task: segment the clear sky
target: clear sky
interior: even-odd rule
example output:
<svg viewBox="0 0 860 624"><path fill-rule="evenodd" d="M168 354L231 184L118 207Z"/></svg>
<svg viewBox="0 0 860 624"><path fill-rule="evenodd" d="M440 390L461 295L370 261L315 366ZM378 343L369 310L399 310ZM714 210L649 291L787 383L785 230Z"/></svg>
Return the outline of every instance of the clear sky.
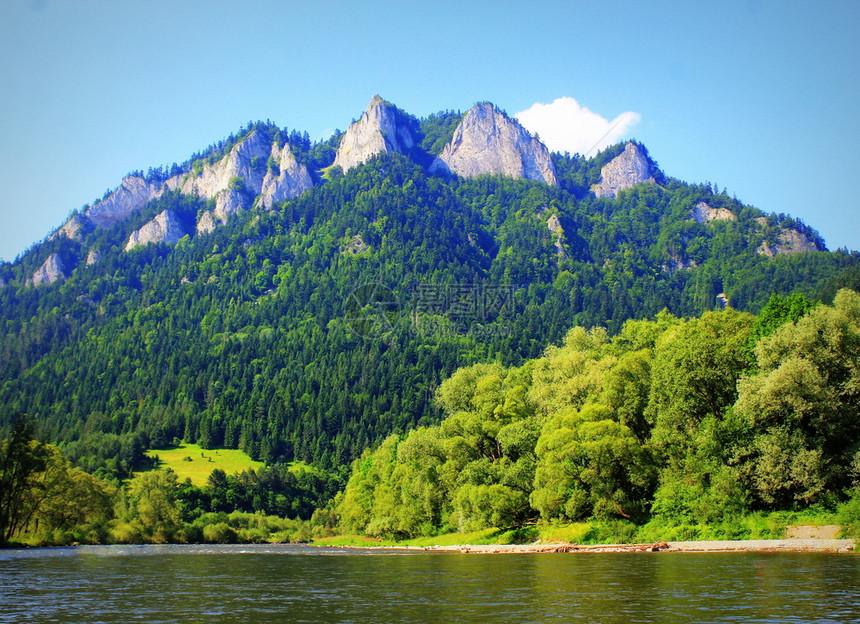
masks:
<svg viewBox="0 0 860 624"><path fill-rule="evenodd" d="M665 174L691 182L713 182L760 209L799 217L822 233L830 249L860 249L860 35L860 2L850 0L665 2L504 1L260 0L1 0L0 9L0 257L8 261L63 223L69 212L100 197L129 171L182 161L253 120L267 120L323 138L360 116L375 92L418 117L443 109L465 109L487 99L513 115L561 99L542 122L563 125L565 113L610 124L644 143ZM541 137L564 143L569 130L540 130Z"/></svg>

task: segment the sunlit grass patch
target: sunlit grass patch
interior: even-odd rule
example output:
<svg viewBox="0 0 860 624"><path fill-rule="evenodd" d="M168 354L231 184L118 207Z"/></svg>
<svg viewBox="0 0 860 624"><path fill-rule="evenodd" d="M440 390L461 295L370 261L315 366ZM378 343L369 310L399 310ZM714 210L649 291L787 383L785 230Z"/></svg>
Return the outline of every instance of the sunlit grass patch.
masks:
<svg viewBox="0 0 860 624"><path fill-rule="evenodd" d="M158 458L158 468L171 468L177 475L178 479L181 483L187 478L191 479L192 484L196 486L206 485L209 476L214 469L221 469L228 475L251 469L261 469L265 464L252 459L243 451L236 449L204 449L196 444L181 443L178 447L166 449L153 449L146 452L147 457Z"/></svg>

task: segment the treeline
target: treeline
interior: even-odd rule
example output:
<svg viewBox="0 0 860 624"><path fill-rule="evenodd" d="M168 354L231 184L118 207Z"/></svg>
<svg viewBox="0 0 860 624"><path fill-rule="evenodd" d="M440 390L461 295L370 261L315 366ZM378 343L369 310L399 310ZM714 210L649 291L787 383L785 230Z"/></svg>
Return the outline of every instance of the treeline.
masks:
<svg viewBox="0 0 860 624"><path fill-rule="evenodd" d="M860 294L842 289L832 305L818 305L801 295L773 296L758 316L731 309L707 312L699 318L679 318L663 311L652 320L628 321L613 338L604 328L572 328L561 345L548 347L543 356L513 367L487 362L460 369L442 384L435 395L445 414L441 423L390 437L355 461L348 483L334 505L343 530L377 537L402 538L495 527L516 527L535 522L615 521L630 537L643 525L672 527L673 535L696 536L686 528L722 522L758 511L817 509L834 511L851 496L855 524L860 513Z"/></svg>

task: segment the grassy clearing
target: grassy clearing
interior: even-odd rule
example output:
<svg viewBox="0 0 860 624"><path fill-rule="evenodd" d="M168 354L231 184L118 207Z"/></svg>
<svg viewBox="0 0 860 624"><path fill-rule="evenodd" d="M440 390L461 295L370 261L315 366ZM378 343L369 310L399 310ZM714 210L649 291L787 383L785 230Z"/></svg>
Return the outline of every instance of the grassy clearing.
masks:
<svg viewBox="0 0 860 624"><path fill-rule="evenodd" d="M263 462L254 461L243 451L235 449L202 449L199 445L182 443L177 447L166 449L155 449L147 451L146 456L159 459L157 468L171 468L177 475L180 483L189 477L195 486L204 486L212 470L219 469L230 475L250 469L258 469L264 466Z"/></svg>

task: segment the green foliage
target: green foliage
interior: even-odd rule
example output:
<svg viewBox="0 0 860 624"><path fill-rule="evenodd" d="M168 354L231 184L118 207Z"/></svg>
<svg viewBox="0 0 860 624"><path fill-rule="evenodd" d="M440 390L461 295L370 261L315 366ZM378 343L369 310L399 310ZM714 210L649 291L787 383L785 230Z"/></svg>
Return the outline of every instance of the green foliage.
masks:
<svg viewBox="0 0 860 624"><path fill-rule="evenodd" d="M854 489L851 493L851 497L840 506L838 510L838 520L842 527L842 536L847 538L860 539L860 489Z"/></svg>
<svg viewBox="0 0 860 624"><path fill-rule="evenodd" d="M56 447L40 443L32 438L32 427L27 419L21 417L15 424L9 436L0 443L0 546L19 536L30 542L47 543L78 541L91 542L101 541L103 528L112 516L111 510L113 491L103 483L86 473L70 465Z"/></svg>
<svg viewBox="0 0 860 624"><path fill-rule="evenodd" d="M347 486L334 505L343 529L385 539L404 539L456 530L519 529L536 516L544 523L586 522L572 541L590 542L677 539L780 537L793 516L776 514L816 505L834 505L846 487L858 482L860 431L851 415L855 413L856 336L860 328L860 294L841 290L832 306L814 306L795 323L785 323L755 347L759 368L751 368L748 340L756 318L731 309L706 313L699 318L678 319L661 312L653 321L631 321L612 339L603 328L570 330L561 345L547 348L543 356L516 368L482 363L459 369L440 385L436 398L447 414L439 426L416 429L404 437L393 436L355 462Z"/></svg>
<svg viewBox="0 0 860 624"><path fill-rule="evenodd" d="M182 525L159 532L123 519L113 529L129 539L182 539L192 515L239 508L307 519L333 496L339 472L360 456L378 463L340 497L345 524L381 535L425 535L461 526L521 523L540 514L529 502L541 461L535 451L546 421L598 404L607 410L601 435L578 437L570 450L621 485L604 493L587 472L569 479L584 496L580 512L639 516L655 490L661 513L698 517L752 507L786 507L826 498L849 483L837 473L849 460L854 433L842 415L854 409L850 324L821 326L825 342L812 341L810 300L831 301L839 286L855 284L860 255L843 251L762 257L757 248L789 226L815 238L806 226L776 214L771 218L707 186L665 178L600 201L587 192L621 144L590 158L554 154L561 188L495 176L467 179L430 176L423 167L450 137L461 115L450 111L417 120L398 112L420 141L413 154L388 154L322 182L342 133L314 144L307 135L256 122L176 168L187 173L219 159L251 131L288 145L318 183L313 190L270 211L245 210L211 233L124 253L128 233L165 209L175 211L189 232L212 203L170 191L112 228L84 229L79 239L49 237L0 270L5 285L0 291L0 423L10 423L18 413L33 413L47 441L57 444L76 467L117 484L143 465L145 451L181 440L209 449L236 448L271 467L206 494L177 484ZM399 305L381 336L361 335L347 304L357 286L382 283ZM575 445L613 448L618 443L636 461L655 454L661 470L656 484L646 466L627 475ZM60 254L69 276L64 282L34 289L25 282L51 252ZM755 404L754 388L791 388L793 407ZM695 223L690 212L700 202L731 211L737 220ZM288 476L288 464L297 460L321 468L326 477ZM367 246L361 254L343 253L343 243L359 237ZM394 433L390 458L369 453ZM755 474L758 467L788 480L785 488ZM818 354L791 362L785 346ZM727 295L733 311L717 312L719 294ZM261 492L268 478L283 498ZM806 338L775 338L790 331L807 332ZM562 233L548 229L550 216L557 217ZM86 264L92 249L102 252L98 263ZM501 292L505 304L494 306L492 296Z"/></svg>

